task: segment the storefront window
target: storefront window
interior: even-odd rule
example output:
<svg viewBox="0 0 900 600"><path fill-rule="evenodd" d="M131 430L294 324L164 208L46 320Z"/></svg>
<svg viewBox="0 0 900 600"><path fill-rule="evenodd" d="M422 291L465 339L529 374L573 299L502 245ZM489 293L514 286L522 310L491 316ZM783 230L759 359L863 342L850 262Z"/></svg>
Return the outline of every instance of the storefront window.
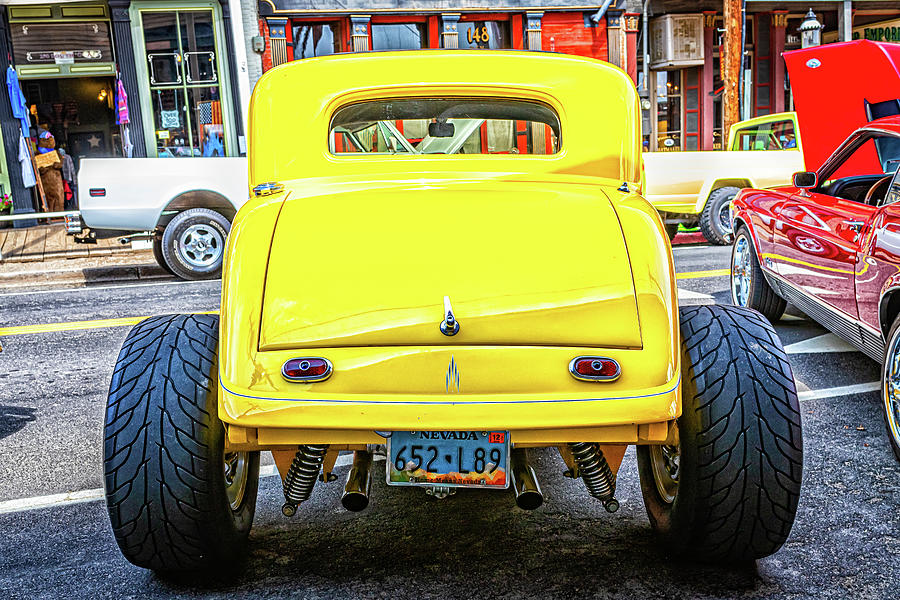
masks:
<svg viewBox="0 0 900 600"><path fill-rule="evenodd" d="M295 24L292 31L293 35L293 55L295 60L327 55L340 52L340 32L339 23L301 23Z"/></svg>
<svg viewBox="0 0 900 600"><path fill-rule="evenodd" d="M681 129L682 118L681 95L681 71L661 71L656 74L657 84L657 151L677 151L682 150Z"/></svg>
<svg viewBox="0 0 900 600"><path fill-rule="evenodd" d="M509 23L500 21L472 21L468 22L459 22L458 27L458 47L464 49L498 49L511 48L510 42Z"/></svg>
<svg viewBox="0 0 900 600"><path fill-rule="evenodd" d="M391 24L371 24L372 44L372 50L396 50L421 49L425 44L425 24L415 23Z"/></svg>
<svg viewBox="0 0 900 600"><path fill-rule="evenodd" d="M154 132L157 145L157 156L165 157L225 156L225 128L219 86L217 49L212 11L201 11L142 12L141 17L146 51Z"/></svg>

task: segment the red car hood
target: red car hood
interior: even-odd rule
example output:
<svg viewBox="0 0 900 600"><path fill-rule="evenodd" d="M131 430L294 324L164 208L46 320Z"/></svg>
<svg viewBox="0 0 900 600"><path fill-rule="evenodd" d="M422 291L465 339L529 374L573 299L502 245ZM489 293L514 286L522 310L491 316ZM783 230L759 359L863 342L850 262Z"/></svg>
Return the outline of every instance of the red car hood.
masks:
<svg viewBox="0 0 900 600"><path fill-rule="evenodd" d="M900 114L900 44L858 40L786 52L783 54L790 78L806 167L816 171L831 154L854 130L877 118ZM874 149L862 149L835 174L841 176L882 172Z"/></svg>

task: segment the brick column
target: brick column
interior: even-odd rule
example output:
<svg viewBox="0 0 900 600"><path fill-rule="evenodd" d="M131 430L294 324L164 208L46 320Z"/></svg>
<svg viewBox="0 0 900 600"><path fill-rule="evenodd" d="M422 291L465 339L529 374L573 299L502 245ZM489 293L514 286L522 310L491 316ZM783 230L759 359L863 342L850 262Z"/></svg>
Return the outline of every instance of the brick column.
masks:
<svg viewBox="0 0 900 600"><path fill-rule="evenodd" d="M442 24L441 35L442 47L446 49L455 49L459 48L458 39L458 25L460 18L460 14L441 14Z"/></svg>
<svg viewBox="0 0 900 600"><path fill-rule="evenodd" d="M351 15L351 28L352 52L362 52L369 51L369 26L371 18L367 15Z"/></svg>
<svg viewBox="0 0 900 600"><path fill-rule="evenodd" d="M701 144L701 150L713 150L714 137L713 132L715 126L714 117L714 101L713 97L714 67L713 56L716 32L715 26L716 16L716 11L704 11L704 62L700 76L700 94L702 111Z"/></svg>
<svg viewBox="0 0 900 600"><path fill-rule="evenodd" d="M771 26L772 54L772 66L773 70L772 87L772 92L774 96L773 112L783 112L785 109L784 103L785 93L784 87L785 77L785 66L784 61L781 55L785 48L786 30L788 15L788 11L784 10L772 11Z"/></svg>

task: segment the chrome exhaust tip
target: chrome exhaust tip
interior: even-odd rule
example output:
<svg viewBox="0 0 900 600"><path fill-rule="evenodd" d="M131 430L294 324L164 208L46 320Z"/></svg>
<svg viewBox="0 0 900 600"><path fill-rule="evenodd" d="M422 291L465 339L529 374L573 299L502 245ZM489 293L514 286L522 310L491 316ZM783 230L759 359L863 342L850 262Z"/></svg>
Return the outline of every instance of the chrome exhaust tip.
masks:
<svg viewBox="0 0 900 600"><path fill-rule="evenodd" d="M354 462L348 475L341 501L344 508L349 511L358 512L364 510L368 505L372 479L371 475L372 455L367 451L355 451L354 456Z"/></svg>
<svg viewBox="0 0 900 600"><path fill-rule="evenodd" d="M519 508L526 510L535 510L543 504L543 495L538 484L534 470L527 461L525 449L515 449L511 451L510 467L514 492L516 497L516 503Z"/></svg>

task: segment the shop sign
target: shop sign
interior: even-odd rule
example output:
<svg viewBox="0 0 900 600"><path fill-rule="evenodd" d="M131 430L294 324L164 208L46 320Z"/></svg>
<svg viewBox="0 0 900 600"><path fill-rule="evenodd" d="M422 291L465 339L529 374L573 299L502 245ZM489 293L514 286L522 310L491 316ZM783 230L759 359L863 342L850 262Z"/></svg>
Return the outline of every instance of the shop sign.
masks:
<svg viewBox="0 0 900 600"><path fill-rule="evenodd" d="M74 52L70 51L53 51L53 56L55 64L74 64Z"/></svg>
<svg viewBox="0 0 900 600"><path fill-rule="evenodd" d="M852 38L855 40L862 39L876 41L900 42L900 20L892 20L877 23L873 23L853 28Z"/></svg>
<svg viewBox="0 0 900 600"><path fill-rule="evenodd" d="M180 127L180 116L178 110L172 110L168 111L164 110L160 112L161 118L161 126L165 129L176 129Z"/></svg>

